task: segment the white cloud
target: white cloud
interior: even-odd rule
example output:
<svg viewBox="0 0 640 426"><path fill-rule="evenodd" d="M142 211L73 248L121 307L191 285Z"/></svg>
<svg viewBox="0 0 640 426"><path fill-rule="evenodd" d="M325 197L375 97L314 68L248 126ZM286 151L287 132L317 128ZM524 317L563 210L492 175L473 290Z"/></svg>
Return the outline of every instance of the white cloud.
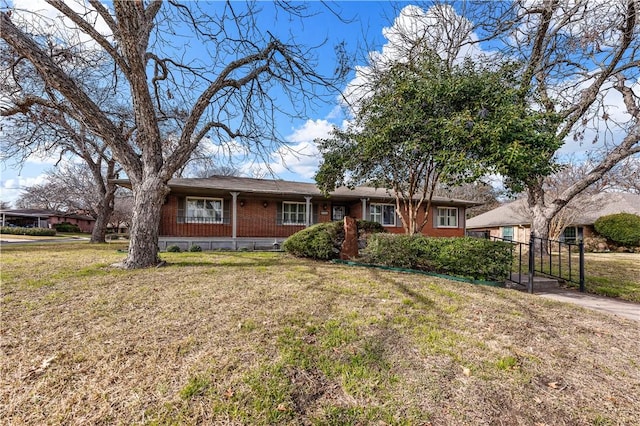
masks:
<svg viewBox="0 0 640 426"><path fill-rule="evenodd" d="M101 48L90 36L83 32L78 30L76 25L44 0L14 0L12 19L16 24L32 32L51 35L51 40L67 46L77 46L82 45L85 50L100 50ZM112 33L107 24L85 0L66 0L65 4L77 13L103 36L110 38ZM104 8L109 9L107 5L103 4Z"/></svg>
<svg viewBox="0 0 640 426"><path fill-rule="evenodd" d="M245 164L242 169L245 174L255 174L256 170L261 171L266 175L273 174L277 176L287 175L292 173L306 180L312 179L318 168L319 161L321 157L316 145L315 139L328 137L334 125L325 119L318 119L316 120L307 120L301 127L294 129L293 133L286 137L288 144L280 147L273 152L269 162Z"/></svg>
<svg viewBox="0 0 640 426"><path fill-rule="evenodd" d="M387 41L382 47L380 51L369 51L369 63L365 66L356 66L354 79L348 84L343 93L347 106L354 108L360 100L370 95L370 75L388 67L393 63L404 62L427 51L435 52L444 60L451 63L458 63L468 56L472 58L488 54L480 49L475 42L479 39L471 30L473 26L469 20L458 14L451 5L435 5L425 11L417 6L410 5L403 8L390 27L383 28L382 33Z"/></svg>
<svg viewBox="0 0 640 426"><path fill-rule="evenodd" d="M20 197L22 191L28 187L35 185L43 184L47 182L48 178L46 174L41 174L33 177L21 177L11 178L2 181L0 200L11 203L14 208L15 201Z"/></svg>

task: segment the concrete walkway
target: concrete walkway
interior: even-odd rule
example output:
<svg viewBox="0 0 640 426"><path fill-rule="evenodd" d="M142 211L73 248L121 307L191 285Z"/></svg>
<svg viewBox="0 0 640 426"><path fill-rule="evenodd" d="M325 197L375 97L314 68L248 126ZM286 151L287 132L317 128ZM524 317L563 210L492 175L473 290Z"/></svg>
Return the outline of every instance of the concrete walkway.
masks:
<svg viewBox="0 0 640 426"><path fill-rule="evenodd" d="M606 297L582 293L575 291L563 289L545 289L535 293L539 296L563 302L575 304L586 308L608 313L630 319L640 322L640 304Z"/></svg>

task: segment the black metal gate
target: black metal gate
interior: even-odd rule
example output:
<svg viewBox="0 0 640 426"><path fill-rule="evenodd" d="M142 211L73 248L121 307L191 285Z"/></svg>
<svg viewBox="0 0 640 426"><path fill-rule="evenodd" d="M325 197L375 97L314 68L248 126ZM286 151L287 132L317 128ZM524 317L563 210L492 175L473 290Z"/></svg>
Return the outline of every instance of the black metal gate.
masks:
<svg viewBox="0 0 640 426"><path fill-rule="evenodd" d="M525 285L529 293L533 293L534 276L538 274L577 284L581 292L585 292L584 257L584 245L582 241L572 242L543 239L536 237L532 234L528 243L519 242L491 236L491 240L497 240L511 243L513 256L512 273L509 280L520 285Z"/></svg>

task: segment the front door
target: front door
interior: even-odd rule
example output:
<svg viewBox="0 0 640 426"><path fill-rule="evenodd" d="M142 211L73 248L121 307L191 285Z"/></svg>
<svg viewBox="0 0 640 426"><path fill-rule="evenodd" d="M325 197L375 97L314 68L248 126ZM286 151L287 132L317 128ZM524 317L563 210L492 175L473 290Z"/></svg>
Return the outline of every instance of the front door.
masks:
<svg viewBox="0 0 640 426"><path fill-rule="evenodd" d="M346 214L346 206L342 205L334 205L332 208L332 221L338 221L343 220Z"/></svg>

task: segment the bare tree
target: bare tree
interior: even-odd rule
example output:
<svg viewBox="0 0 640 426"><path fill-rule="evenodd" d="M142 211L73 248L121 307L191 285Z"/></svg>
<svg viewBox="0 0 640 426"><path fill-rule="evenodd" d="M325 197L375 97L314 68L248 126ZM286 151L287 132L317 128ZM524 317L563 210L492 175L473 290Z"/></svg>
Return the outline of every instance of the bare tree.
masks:
<svg viewBox="0 0 640 426"><path fill-rule="evenodd" d="M114 210L108 222L117 230L123 226L128 229L131 225L133 214L133 197L129 194L116 195L114 202Z"/></svg>
<svg viewBox="0 0 640 426"><path fill-rule="evenodd" d="M72 198L70 198L66 188L61 187L56 183L49 183L33 185L24 189L16 201L16 207L24 209L41 209L65 212L75 212L78 206Z"/></svg>
<svg viewBox="0 0 640 426"><path fill-rule="evenodd" d="M0 210L6 210L11 208L11 203L9 202L4 201L0 200Z"/></svg>
<svg viewBox="0 0 640 426"><path fill-rule="evenodd" d="M496 208L501 204L499 200L501 195L501 191L497 189L489 183L479 181L477 182L453 186L445 185L440 185L436 188L435 195L445 197L474 201L483 204L476 206L466 208L467 218L473 217Z"/></svg>
<svg viewBox="0 0 640 426"><path fill-rule="evenodd" d="M640 60L639 16L640 2L636 0L602 1L574 0L550 0L530 1L521 0L512 2L483 2L475 9L476 15L468 15L477 25L476 29L481 41L490 40L493 46L504 46L502 53L511 58L517 58L524 63L521 82L523 95L529 93L531 101L544 111L557 113L560 118L555 133L567 144L586 144L595 141L599 157L584 175L558 193L549 192L543 176L530 175L526 182L528 204L532 218L532 229L537 237L548 238L550 225L555 216L576 197L600 179L619 163L640 151L640 102L633 86L637 85ZM626 114L619 114L610 100L617 93L622 100ZM557 152L548 152L549 162L554 160Z"/></svg>
<svg viewBox="0 0 640 426"><path fill-rule="evenodd" d="M114 177L113 171L109 171L109 164L106 172L98 170L97 175L86 162L76 163L71 162L60 166L47 172L47 183L34 185L24 189L16 203L20 208L40 208L72 213L79 212L90 215L96 219L92 233L91 242L103 242L107 224L113 210L114 198L116 188L114 184L106 181L107 176Z"/></svg>
<svg viewBox="0 0 640 426"><path fill-rule="evenodd" d="M257 23L259 8L270 4L250 4L245 7L236 3L191 3L115 0L111 10L98 0L90 0L86 11L76 12L63 0L46 0L61 16L66 28L80 35L78 45L49 48L42 28L27 28L8 11L0 12L1 37L16 59L2 71L8 76L18 63L26 61L36 70L44 89L73 108L89 131L104 140L124 169L132 187L134 203L129 253L122 265L127 268L149 267L158 263L158 231L161 207L169 190L167 182L188 160L203 138L207 137L221 141L236 140L252 148L253 152L263 152L268 148L264 141L282 141L274 127L274 116L283 112L282 102L288 97L294 105L308 106L320 95L316 89L331 86L332 82L319 74L310 52L292 40L283 40L268 32L261 32ZM97 77L112 82L114 92L134 115L133 123L118 119L102 108L92 92L87 91L59 59L65 56L72 58L93 56L106 65L96 68ZM276 3L286 13L302 17L306 12L302 6ZM36 94L30 99L26 93L22 104L48 104L49 100ZM182 40L189 40L201 47L197 54L189 50ZM274 87L280 92L276 103L273 91Z"/></svg>
<svg viewBox="0 0 640 426"><path fill-rule="evenodd" d="M640 194L640 158L636 157L630 157L616 166L607 173L604 178L606 181L610 190L625 192L636 194Z"/></svg>

